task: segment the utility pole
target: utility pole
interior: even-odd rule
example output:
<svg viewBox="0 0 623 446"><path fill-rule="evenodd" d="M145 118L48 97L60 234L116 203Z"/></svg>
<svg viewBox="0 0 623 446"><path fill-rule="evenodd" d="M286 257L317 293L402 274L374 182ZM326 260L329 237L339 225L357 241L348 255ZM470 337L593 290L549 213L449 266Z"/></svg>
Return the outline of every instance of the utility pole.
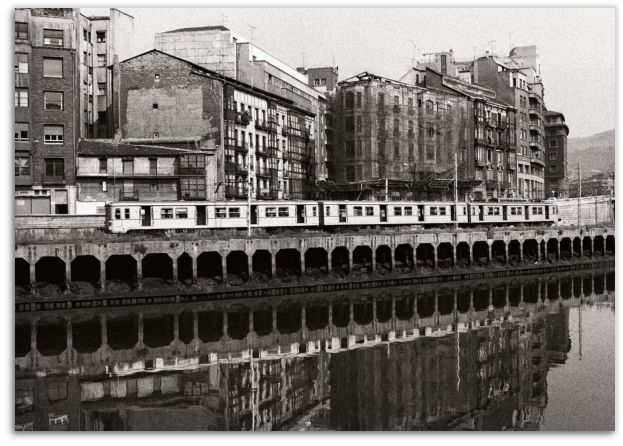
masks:
<svg viewBox="0 0 623 446"><path fill-rule="evenodd" d="M388 179L386 176L385 181L385 200L386 202L390 200L388 198L389 196Z"/></svg>
<svg viewBox="0 0 623 446"><path fill-rule="evenodd" d="M577 204L578 210L577 209L578 217L578 227L581 226L581 203L582 189L581 168L580 169L581 163L578 163L578 188L579 186L578 195L578 200Z"/></svg>
<svg viewBox="0 0 623 446"><path fill-rule="evenodd" d="M458 214L459 216L458 208L458 159L456 151L454 157L454 206L455 210L454 229L455 233L458 232Z"/></svg>
<svg viewBox="0 0 623 446"><path fill-rule="evenodd" d="M247 236L251 238L251 192L252 188L251 167L251 154L249 154L249 158L247 168L248 185L247 198L248 198L247 203Z"/></svg>

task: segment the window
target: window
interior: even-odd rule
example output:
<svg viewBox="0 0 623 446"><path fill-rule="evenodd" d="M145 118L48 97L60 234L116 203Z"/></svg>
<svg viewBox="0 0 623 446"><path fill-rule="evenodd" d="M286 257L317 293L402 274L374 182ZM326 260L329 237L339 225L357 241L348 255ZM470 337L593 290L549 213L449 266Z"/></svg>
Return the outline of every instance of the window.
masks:
<svg viewBox="0 0 623 446"><path fill-rule="evenodd" d="M49 178L54 177L64 179L64 159L60 158L56 158L52 159L44 159L45 167L45 176Z"/></svg>
<svg viewBox="0 0 623 446"><path fill-rule="evenodd" d="M26 53L15 53L15 73L23 74L27 74L28 72L28 54Z"/></svg>
<svg viewBox="0 0 623 446"><path fill-rule="evenodd" d="M158 181L150 181L150 189L153 191L158 191L159 189L159 185Z"/></svg>
<svg viewBox="0 0 623 446"><path fill-rule="evenodd" d="M53 58L43 57L43 76L48 77L63 78L63 59L59 58Z"/></svg>
<svg viewBox="0 0 623 446"><path fill-rule="evenodd" d="M551 165L549 166L550 168L550 172L557 172L557 165L553 164L555 165Z"/></svg>
<svg viewBox="0 0 623 446"><path fill-rule="evenodd" d="M43 29L43 46L63 46L63 30L49 29Z"/></svg>
<svg viewBox="0 0 623 446"><path fill-rule="evenodd" d="M16 88L15 91L15 107L28 107L28 89L22 88Z"/></svg>
<svg viewBox="0 0 623 446"><path fill-rule="evenodd" d="M115 210L115 219L119 220L120 218L121 220L121 209L117 208Z"/></svg>
<svg viewBox="0 0 623 446"><path fill-rule="evenodd" d="M126 219L130 219L130 208L124 208L124 218Z"/></svg>
<svg viewBox="0 0 623 446"><path fill-rule="evenodd" d="M487 210L487 215L493 215L493 209L492 207L488 207Z"/></svg>
<svg viewBox="0 0 623 446"><path fill-rule="evenodd" d="M402 216L402 207L394 207L393 209L394 213L394 216Z"/></svg>
<svg viewBox="0 0 623 446"><path fill-rule="evenodd" d="M430 215L432 216L436 216L438 215L437 208L438 207L431 207L430 210Z"/></svg>
<svg viewBox="0 0 623 446"><path fill-rule="evenodd" d="M173 208L162 208L161 211L161 219L173 219Z"/></svg>
<svg viewBox="0 0 623 446"><path fill-rule="evenodd" d="M363 207L359 206L355 206L354 209L354 215L357 216L363 216Z"/></svg>
<svg viewBox="0 0 623 446"><path fill-rule="evenodd" d="M412 216L413 214L413 208L410 206L406 206L404 209L404 215L407 216Z"/></svg>
<svg viewBox="0 0 623 446"><path fill-rule="evenodd" d="M98 96L106 96L106 83L98 83Z"/></svg>
<svg viewBox="0 0 623 446"><path fill-rule="evenodd" d="M157 173L157 158L149 158L149 173L152 175L156 175Z"/></svg>
<svg viewBox="0 0 623 446"><path fill-rule="evenodd" d="M518 208L512 207L510 207L511 215L516 215L516 209Z"/></svg>
<svg viewBox="0 0 623 446"><path fill-rule="evenodd" d="M105 67L106 65L106 55L104 54L97 54L97 67Z"/></svg>
<svg viewBox="0 0 623 446"><path fill-rule="evenodd" d="M439 207L439 215L441 216L445 216L446 214L446 207Z"/></svg>
<svg viewBox="0 0 623 446"><path fill-rule="evenodd" d="M367 206L365 209L366 216L373 216L374 214L374 208L371 206Z"/></svg>
<svg viewBox="0 0 623 446"><path fill-rule="evenodd" d="M99 32L96 32L96 42L99 43L105 43L106 41L106 32L101 31L97 31Z"/></svg>
<svg viewBox="0 0 623 446"><path fill-rule="evenodd" d="M182 178L180 187L181 189L181 194L184 199L205 199L206 195L206 187L205 178Z"/></svg>
<svg viewBox="0 0 623 446"><path fill-rule="evenodd" d="M15 157L15 176L30 176L30 158L28 157Z"/></svg>
<svg viewBox="0 0 623 446"><path fill-rule="evenodd" d="M433 145L426 145L426 160L429 161L435 161L435 146Z"/></svg>
<svg viewBox="0 0 623 446"><path fill-rule="evenodd" d="M330 216L330 207L328 206L326 206L325 210L325 214L326 216Z"/></svg>
<svg viewBox="0 0 623 446"><path fill-rule="evenodd" d="M44 94L44 110L63 110L63 101L64 97L63 92L59 92L45 91Z"/></svg>
<svg viewBox="0 0 623 446"><path fill-rule="evenodd" d="M15 130L15 142L28 142L29 140L29 124L27 123L15 123L14 132Z"/></svg>
<svg viewBox="0 0 623 446"><path fill-rule="evenodd" d="M215 214L216 218L225 218L226 216L226 208L224 207L217 207L215 210Z"/></svg>
<svg viewBox="0 0 623 446"><path fill-rule="evenodd" d="M64 127L61 125L44 125L44 144L63 144L64 140Z"/></svg>
<svg viewBox="0 0 623 446"><path fill-rule="evenodd" d="M550 153L549 155L549 159L553 161L556 160L557 160L557 153L553 152L555 153Z"/></svg>
<svg viewBox="0 0 623 446"><path fill-rule="evenodd" d="M277 208L273 207L267 207L265 211L266 217L272 218L277 216Z"/></svg>
<svg viewBox="0 0 623 446"><path fill-rule="evenodd" d="M522 209L523 208L519 207L517 209L517 215L522 215Z"/></svg>
<svg viewBox="0 0 623 446"><path fill-rule="evenodd" d="M107 174L107 158L100 158L99 161L99 173L102 174Z"/></svg>
<svg viewBox="0 0 623 446"><path fill-rule="evenodd" d="M132 159L123 159L122 162L122 170L123 174L130 175L134 174L134 160Z"/></svg>
<svg viewBox="0 0 623 446"><path fill-rule="evenodd" d="M285 207L279 207L278 210L279 217L288 217L289 215L289 208Z"/></svg>
<svg viewBox="0 0 623 446"><path fill-rule="evenodd" d="M557 146L557 140L550 140L550 142L549 147L556 148Z"/></svg>
<svg viewBox="0 0 623 446"><path fill-rule="evenodd" d="M29 36L28 33L28 23L20 22L15 22L15 39L18 40L27 40Z"/></svg>
<svg viewBox="0 0 623 446"><path fill-rule="evenodd" d="M427 129L427 135L428 137L433 138L435 136L435 132L434 128L431 127Z"/></svg>
<svg viewBox="0 0 623 446"><path fill-rule="evenodd" d="M320 80L321 79L318 78L314 79L314 86L320 86Z"/></svg>
<svg viewBox="0 0 623 446"><path fill-rule="evenodd" d="M156 73L155 75L154 73L154 79L155 81L159 81L160 79L160 74Z"/></svg>
<svg viewBox="0 0 623 446"><path fill-rule="evenodd" d="M231 218L239 218L240 216L240 208L238 207L230 207L232 208L228 208L228 217Z"/></svg>
<svg viewBox="0 0 623 446"><path fill-rule="evenodd" d="M362 106L362 94L361 92L357 92L356 95L356 107L359 108Z"/></svg>
<svg viewBox="0 0 623 446"><path fill-rule="evenodd" d="M425 108L427 114L433 114L433 102L429 100L430 101L426 101Z"/></svg>
<svg viewBox="0 0 623 446"><path fill-rule="evenodd" d="M175 218L181 219L185 219L188 218L188 209L186 208L176 208L175 211Z"/></svg>

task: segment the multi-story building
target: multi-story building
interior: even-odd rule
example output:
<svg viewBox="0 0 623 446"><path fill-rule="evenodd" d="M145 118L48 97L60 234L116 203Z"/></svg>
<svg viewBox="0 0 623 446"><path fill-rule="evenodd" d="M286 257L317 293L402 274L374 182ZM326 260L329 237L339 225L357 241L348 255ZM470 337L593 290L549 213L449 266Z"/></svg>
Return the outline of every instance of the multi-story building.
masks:
<svg viewBox="0 0 623 446"><path fill-rule="evenodd" d="M565 119L562 113L548 110L544 112L545 126L545 161L546 165L545 174L545 195L548 199L552 197L563 198L568 198L567 165L567 137L569 133L569 128L565 123Z"/></svg>
<svg viewBox="0 0 623 446"><path fill-rule="evenodd" d="M79 57L77 53L77 34L75 25L78 19L78 11L70 8L26 8L15 10L15 179L16 213L64 214L73 212L75 205L73 198L75 144L77 140L79 120L77 113L79 98L77 93Z"/></svg>
<svg viewBox="0 0 623 446"><path fill-rule="evenodd" d="M194 28L184 28L156 34L155 41L156 48L210 70L241 82L251 87L270 94L290 104L286 115L282 115L276 108L273 116L279 115L283 118L281 125L286 128L281 134L288 137L283 169L286 176L281 182L283 198L299 199L309 197L314 188L314 181L318 176L315 171L323 172L324 168L315 168L325 162L316 147L320 144L319 123L321 114L319 108L319 93L307 84L307 77L259 48L247 40L223 26L205 26ZM268 106L264 111L268 112Z"/></svg>

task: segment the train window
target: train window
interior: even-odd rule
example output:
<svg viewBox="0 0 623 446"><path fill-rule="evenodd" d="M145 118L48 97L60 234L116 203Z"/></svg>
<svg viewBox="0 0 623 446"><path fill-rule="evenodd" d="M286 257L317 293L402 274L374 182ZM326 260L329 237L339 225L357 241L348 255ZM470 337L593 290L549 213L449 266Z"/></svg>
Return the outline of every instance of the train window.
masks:
<svg viewBox="0 0 623 446"><path fill-rule="evenodd" d="M410 206L408 206L404 208L404 215L407 216L412 216L413 214L413 208Z"/></svg>
<svg viewBox="0 0 623 446"><path fill-rule="evenodd" d="M516 215L516 208L514 207L510 207L511 215Z"/></svg>
<svg viewBox="0 0 623 446"><path fill-rule="evenodd" d="M355 206L354 209L354 215L357 216L362 216L363 214L363 207L359 206Z"/></svg>
<svg viewBox="0 0 623 446"><path fill-rule="evenodd" d="M368 206L365 208L366 216L373 216L374 214L374 208L372 206Z"/></svg>
<svg viewBox="0 0 623 446"><path fill-rule="evenodd" d="M488 207L487 210L487 215L493 215L493 209L492 207Z"/></svg>
<svg viewBox="0 0 623 446"><path fill-rule="evenodd" d="M217 207L215 210L216 219L217 218L226 218L226 208L224 207Z"/></svg>
<svg viewBox="0 0 623 446"><path fill-rule="evenodd" d="M228 208L228 217L231 218L239 218L240 216L240 208L236 207L230 207L232 208Z"/></svg>
<svg viewBox="0 0 623 446"><path fill-rule="evenodd" d="M517 215L522 215L522 209L521 207L517 207Z"/></svg>
<svg viewBox="0 0 623 446"><path fill-rule="evenodd" d="M173 208L162 208L161 211L161 219L172 219L173 217Z"/></svg>
<svg viewBox="0 0 623 446"><path fill-rule="evenodd" d="M121 209L117 208L115 210L115 219L121 219Z"/></svg>
<svg viewBox="0 0 623 446"><path fill-rule="evenodd" d="M277 215L277 211L276 207L267 207L265 213L266 211L266 217L276 217Z"/></svg>
<svg viewBox="0 0 623 446"><path fill-rule="evenodd" d="M472 215L474 215L475 217L476 213L476 208L474 207L472 207Z"/></svg>
<svg viewBox="0 0 623 446"><path fill-rule="evenodd" d="M446 207L440 207L439 210L439 215L445 216L446 214Z"/></svg>
<svg viewBox="0 0 623 446"><path fill-rule="evenodd" d="M129 208L125 208L124 211L124 218L126 219L130 219L130 210Z"/></svg>
<svg viewBox="0 0 623 446"><path fill-rule="evenodd" d="M402 216L402 207L394 207L394 215L397 216Z"/></svg>
<svg viewBox="0 0 623 446"><path fill-rule="evenodd" d="M533 207L532 213L535 214L539 213L538 212L537 207Z"/></svg>
<svg viewBox="0 0 623 446"><path fill-rule="evenodd" d="M437 211L437 207L430 207L430 214L431 216L435 216L438 215Z"/></svg>
<svg viewBox="0 0 623 446"><path fill-rule="evenodd" d="M538 210L539 215L542 215L543 213L543 208L541 207L539 207Z"/></svg>
<svg viewBox="0 0 623 446"><path fill-rule="evenodd" d="M492 208L494 209L494 215L500 215L500 209L501 208L497 207Z"/></svg>
<svg viewBox="0 0 623 446"><path fill-rule="evenodd" d="M188 209L186 208L176 208L175 211L175 217L180 219L184 219L188 218Z"/></svg>
<svg viewBox="0 0 623 446"><path fill-rule="evenodd" d="M312 209L312 216L315 217L317 216L317 210L316 206L313 206Z"/></svg>
<svg viewBox="0 0 623 446"><path fill-rule="evenodd" d="M330 207L328 206L326 206L325 214L326 216L330 216Z"/></svg>
<svg viewBox="0 0 623 446"><path fill-rule="evenodd" d="M278 209L279 217L288 217L289 215L289 208L287 207L279 207Z"/></svg>

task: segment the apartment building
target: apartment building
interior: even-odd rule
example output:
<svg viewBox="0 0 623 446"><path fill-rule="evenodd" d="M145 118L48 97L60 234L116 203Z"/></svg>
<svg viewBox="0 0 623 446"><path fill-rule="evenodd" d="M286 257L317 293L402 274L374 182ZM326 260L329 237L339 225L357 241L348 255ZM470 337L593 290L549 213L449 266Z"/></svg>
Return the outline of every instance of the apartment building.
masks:
<svg viewBox="0 0 623 446"><path fill-rule="evenodd" d="M568 178L567 137L569 133L569 129L565 122L564 114L559 112L547 110L543 113L545 124L545 162L546 166L545 171L545 197L567 198L569 193Z"/></svg>

